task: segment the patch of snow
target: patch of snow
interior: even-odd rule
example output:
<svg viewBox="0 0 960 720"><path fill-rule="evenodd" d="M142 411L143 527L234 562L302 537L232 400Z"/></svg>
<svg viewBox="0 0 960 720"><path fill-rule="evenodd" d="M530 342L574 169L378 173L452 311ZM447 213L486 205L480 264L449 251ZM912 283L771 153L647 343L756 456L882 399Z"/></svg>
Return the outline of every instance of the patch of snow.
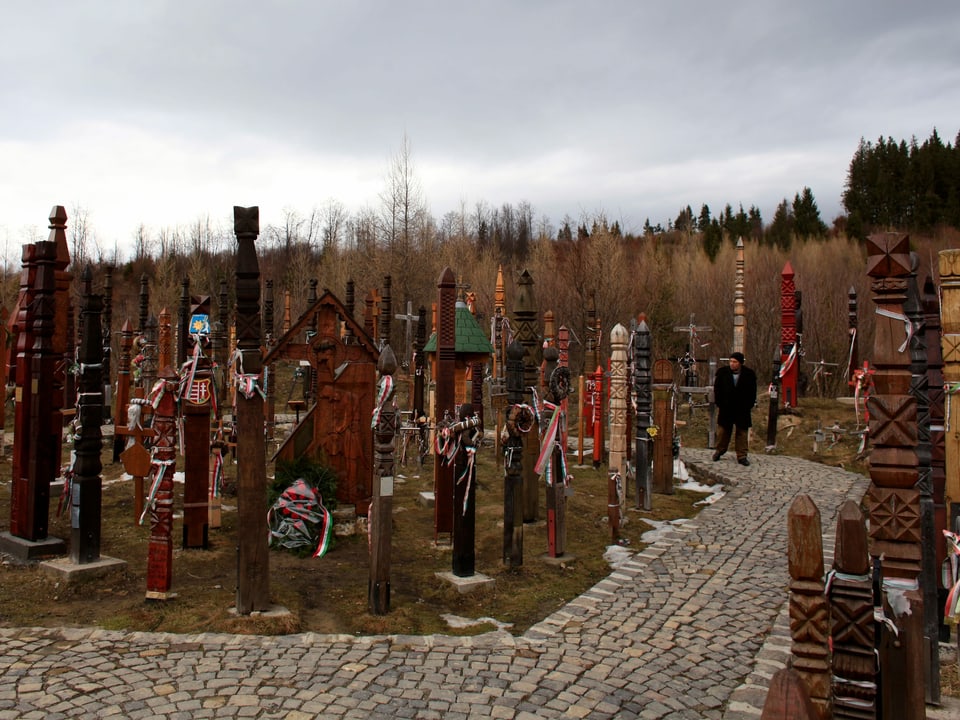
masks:
<svg viewBox="0 0 960 720"><path fill-rule="evenodd" d="M460 629L472 626L486 624L490 624L494 626L499 630L503 630L512 627L512 623L508 623L502 622L490 617L483 617L475 619L466 618L450 614L443 614L441 617L445 620L450 627Z"/></svg>

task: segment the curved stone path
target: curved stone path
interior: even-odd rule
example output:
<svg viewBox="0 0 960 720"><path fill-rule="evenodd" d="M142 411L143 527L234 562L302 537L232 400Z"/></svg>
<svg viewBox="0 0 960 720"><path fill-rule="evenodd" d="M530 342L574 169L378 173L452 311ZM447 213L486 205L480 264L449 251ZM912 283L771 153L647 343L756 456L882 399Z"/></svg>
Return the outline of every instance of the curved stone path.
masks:
<svg viewBox="0 0 960 720"><path fill-rule="evenodd" d="M725 482L728 495L641 552L578 598L517 638L502 631L469 638L434 635L361 637L306 634L279 637L129 633L88 629L0 629L0 718L116 717L121 718L444 718L758 718L768 679L786 661L790 635L785 633L787 591L786 512L796 492L808 492L822 512L826 552L831 552L836 510L847 497L859 501L868 483L863 476L793 458L756 455L748 469L727 458L712 464L709 450L682 449L687 466Z"/></svg>

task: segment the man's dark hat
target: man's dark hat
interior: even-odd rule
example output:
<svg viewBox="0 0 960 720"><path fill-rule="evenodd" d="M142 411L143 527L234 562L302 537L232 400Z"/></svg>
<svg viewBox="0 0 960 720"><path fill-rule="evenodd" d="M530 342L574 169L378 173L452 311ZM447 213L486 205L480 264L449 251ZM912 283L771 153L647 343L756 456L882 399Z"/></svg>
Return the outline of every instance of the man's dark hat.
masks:
<svg viewBox="0 0 960 720"><path fill-rule="evenodd" d="M745 360L743 353L739 352L734 352L729 356L733 359L737 360L741 364L743 364Z"/></svg>

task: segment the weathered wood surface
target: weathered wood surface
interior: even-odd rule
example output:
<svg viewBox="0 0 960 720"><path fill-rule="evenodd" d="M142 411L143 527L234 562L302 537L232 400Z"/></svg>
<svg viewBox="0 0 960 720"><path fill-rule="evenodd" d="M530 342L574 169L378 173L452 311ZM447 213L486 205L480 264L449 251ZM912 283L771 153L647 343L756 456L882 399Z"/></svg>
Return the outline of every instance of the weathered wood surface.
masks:
<svg viewBox="0 0 960 720"><path fill-rule="evenodd" d="M165 600L171 598L172 572L172 536L174 495L173 480L176 471L177 439L176 397L178 389L178 378L169 367L161 371L160 376L150 394L150 398L154 405L153 428L156 434L151 450L151 465L150 488L141 519L148 513L150 518L150 535L148 549L146 598L153 600Z"/></svg>
<svg viewBox="0 0 960 720"><path fill-rule="evenodd" d="M397 368L397 361L389 343L381 351L378 361L378 370L380 374L381 400L373 419L375 460L372 487L372 498L369 508L368 521L370 529L370 571L368 587L368 608L371 614L384 615L390 611L390 588L394 477L394 442L396 422L396 411L394 399L393 376Z"/></svg>
<svg viewBox="0 0 960 720"><path fill-rule="evenodd" d="M530 435L524 431L528 421L532 422L533 413L523 401L523 360L525 348L515 339L506 349L506 366L507 406L505 414L503 447L505 472L504 487L503 563L511 567L520 567L523 562L523 463L525 455L523 449L524 439Z"/></svg>
<svg viewBox="0 0 960 720"><path fill-rule="evenodd" d="M636 331L634 341L634 392L636 411L635 451L634 460L636 491L636 507L648 510L652 509L651 484L652 438L647 434L652 422L652 388L651 355L652 340L650 330L645 320L641 320Z"/></svg>
<svg viewBox="0 0 960 720"><path fill-rule="evenodd" d="M455 324L456 300L456 278L451 268L447 267L442 271L438 281L437 322L437 375L435 379L436 393L436 426L453 423L456 417L455 404L455 352L456 330ZM454 466L441 462L439 458L434 464L435 520L434 526L435 540L441 535L453 536Z"/></svg>
<svg viewBox="0 0 960 720"><path fill-rule="evenodd" d="M737 239L736 248L736 263L734 293L733 351L740 352L746 354L746 310L744 277L745 263L743 237Z"/></svg>
<svg viewBox="0 0 960 720"><path fill-rule="evenodd" d="M830 608L832 648L832 685L834 717L858 720L876 717L877 702L875 641L871 565L865 519L857 503L848 500L839 509L835 535L836 541L833 569L828 596Z"/></svg>
<svg viewBox="0 0 960 720"><path fill-rule="evenodd" d="M909 319L904 313L908 276L911 270L908 236L892 233L870 235L867 242L868 258L867 271L876 308L875 337L873 356L875 392L869 397L870 469L871 483L863 501L868 513L872 556L883 557L884 611L899 628L899 637L895 640L889 632L883 633L880 644L880 664L883 671L882 704L884 718L914 720L924 717L923 634L923 604L918 582L921 568L921 534L919 478L917 450L917 408L915 398L910 395ZM895 596L905 601L893 608L888 599Z"/></svg>
<svg viewBox="0 0 960 720"><path fill-rule="evenodd" d="M539 340L540 335L536 323L537 312L534 291L534 281L528 270L524 270L518 280L517 293L514 303L514 317L515 337L524 348L524 401L533 406L532 389L537 387ZM539 511L539 493L540 481L534 469L540 451L539 436L539 428L536 423L525 439L523 469L524 475L523 518L525 523L538 521Z"/></svg>
<svg viewBox="0 0 960 720"><path fill-rule="evenodd" d="M828 645L829 633L827 602L824 593L824 570L820 511L807 494L799 494L793 501L788 512L788 560L790 580L789 614L792 640L793 667L800 675L821 720L830 718L831 677L830 658Z"/></svg>
<svg viewBox="0 0 960 720"><path fill-rule="evenodd" d="M247 382L246 391L237 393L236 401L238 498L238 557L236 607L238 614L244 615L268 609L270 603L268 529L265 507L267 503L263 397L259 389L262 382L260 299L260 273L255 244L259 231L259 207L234 207L234 228L238 243L235 269L237 346L239 371Z"/></svg>
<svg viewBox="0 0 960 720"><path fill-rule="evenodd" d="M81 368L76 420L78 428L74 437L75 458L71 486L71 535L70 558L75 563L82 565L100 560L101 531L102 471L101 453L103 444L101 427L103 419L103 345L101 315L103 307L103 296L93 294L91 287L91 271L88 265L84 272L84 291L82 309L83 333L77 359Z"/></svg>
<svg viewBox="0 0 960 720"><path fill-rule="evenodd" d="M860 367L859 349L858 318L858 310L857 293L855 287L851 286L848 291L848 323L849 343L848 358L846 370L846 378L850 396L854 395L855 390L855 386L853 382L855 370Z"/></svg>
<svg viewBox="0 0 960 720"><path fill-rule="evenodd" d="M675 388L673 378L673 364L668 360L656 360L653 369L653 413L654 425L657 429L653 442L653 491L662 494L673 494L673 431L675 407Z"/></svg>
<svg viewBox="0 0 960 720"><path fill-rule="evenodd" d="M787 667L776 672L771 681L760 720L818 720L819 716L816 709L811 701L805 685L799 674L794 670Z"/></svg>
<svg viewBox="0 0 960 720"><path fill-rule="evenodd" d="M624 499L622 490L627 471L627 349L629 338L628 330L619 322L613 328L610 335L611 351L610 382L610 448L608 462L608 520L614 544L619 538L621 517L625 509L623 505Z"/></svg>
<svg viewBox="0 0 960 720"><path fill-rule="evenodd" d="M210 443L211 424L215 399L208 333L192 327L195 318L200 321L202 316L206 316L209 325L210 303L209 295L191 300L186 328L188 333L186 349L189 361L183 368L185 375L180 400L182 417L184 425L184 446L181 450L184 462L183 548L207 548L209 523Z"/></svg>

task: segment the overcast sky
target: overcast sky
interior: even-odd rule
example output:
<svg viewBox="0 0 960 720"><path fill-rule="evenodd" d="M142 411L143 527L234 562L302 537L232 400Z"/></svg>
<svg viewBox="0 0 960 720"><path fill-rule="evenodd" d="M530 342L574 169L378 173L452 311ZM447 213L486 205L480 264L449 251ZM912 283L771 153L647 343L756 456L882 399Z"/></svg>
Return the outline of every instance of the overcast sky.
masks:
<svg viewBox="0 0 960 720"><path fill-rule="evenodd" d="M351 212L378 205L388 167L407 135L427 205L437 219L461 206L526 202L557 226L566 214L575 219L600 212L629 230L640 230L646 218L665 226L683 207L757 205L768 223L778 202L810 186L827 224L839 213L847 168L861 138L927 139L934 128L951 144L960 130L960 1L847 0L687 2L498 0L416 2L355 0L142 2L94 0L66 2L4 2L0 51L0 241L12 247L47 234L45 218L54 204L83 208L102 248L128 248L140 222L152 231L209 217L230 227L233 205L260 205L261 225L281 222L285 208L305 213L336 198Z"/></svg>

